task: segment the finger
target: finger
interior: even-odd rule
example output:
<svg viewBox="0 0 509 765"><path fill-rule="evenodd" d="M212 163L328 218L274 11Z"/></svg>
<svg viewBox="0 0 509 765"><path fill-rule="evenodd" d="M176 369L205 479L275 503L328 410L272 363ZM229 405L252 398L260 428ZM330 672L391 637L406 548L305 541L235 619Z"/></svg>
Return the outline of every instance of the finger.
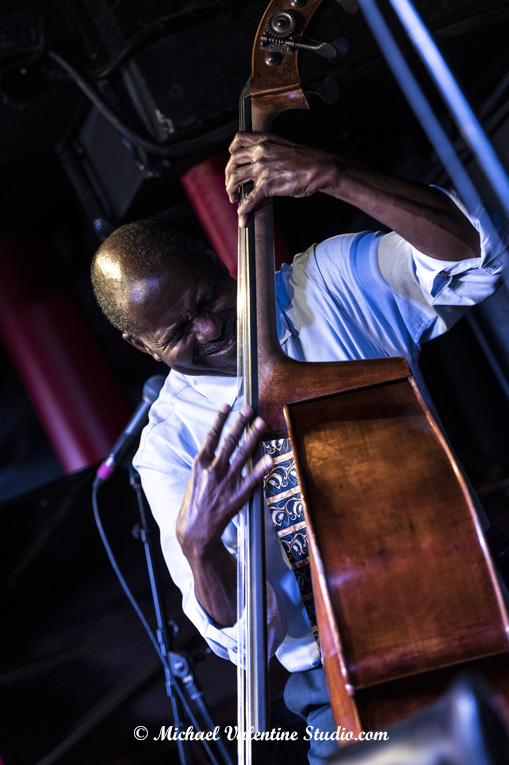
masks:
<svg viewBox="0 0 509 765"><path fill-rule="evenodd" d="M250 499L255 489L262 481L264 476L270 469L273 465L273 459L270 455L266 454L262 458L254 467L252 471L240 482L236 503L237 511Z"/></svg>
<svg viewBox="0 0 509 765"><path fill-rule="evenodd" d="M247 192L246 184L254 180L253 165L248 166L240 172L236 171L227 179L226 188L227 193L230 200L233 203L240 202L242 189Z"/></svg>
<svg viewBox="0 0 509 765"><path fill-rule="evenodd" d="M216 462L219 467L224 468L229 462L231 456L237 447L242 436L254 414L254 410L250 406L246 405L241 410L233 426L224 439L220 449L217 455Z"/></svg>
<svg viewBox="0 0 509 765"><path fill-rule="evenodd" d="M239 189L241 183L238 179L239 171L236 162L230 159L225 168L225 186L227 194L231 203L238 202L240 194Z"/></svg>
<svg viewBox="0 0 509 765"><path fill-rule="evenodd" d="M197 457L199 462L204 456L210 463L214 459L216 450L222 434L224 426L229 415L231 408L228 404L224 404L219 411L213 424L204 441L201 449Z"/></svg>
<svg viewBox="0 0 509 765"><path fill-rule="evenodd" d="M266 140L271 138L270 134L253 131L249 132L245 131L238 131L236 134L229 147L230 153L235 153L238 149L258 143L262 140Z"/></svg>
<svg viewBox="0 0 509 765"><path fill-rule="evenodd" d="M231 156L226 166L225 173L226 177L225 182L226 185L233 183L239 185L252 178L248 175L253 172L253 168L260 158L259 154L252 150L242 150L242 153L237 153Z"/></svg>
<svg viewBox="0 0 509 765"><path fill-rule="evenodd" d="M286 144L284 140L270 134L250 133L238 133L236 137L230 146L230 157L225 168L225 184L231 201L236 201L231 197L237 197L237 187L250 180L256 181L254 177L250 175L245 175L246 171L251 172L250 167L261 160L267 151L269 151L272 144L276 145L281 143Z"/></svg>
<svg viewBox="0 0 509 765"><path fill-rule="evenodd" d="M240 475L248 460L255 452L261 440L266 429L266 424L262 418L258 417L253 423L252 427L247 434L245 440L240 447L231 465L231 474L235 476Z"/></svg>
<svg viewBox="0 0 509 765"><path fill-rule="evenodd" d="M244 199L237 209L239 225L242 227L247 227L249 216L257 208L265 198L272 196L270 192L271 187L267 184L259 182Z"/></svg>
<svg viewBox="0 0 509 765"><path fill-rule="evenodd" d="M239 187L250 181L255 181L255 175L259 166L255 166L255 157L253 153L248 151L243 151L231 157L226 166L225 171L225 187L231 203L238 201L239 195Z"/></svg>

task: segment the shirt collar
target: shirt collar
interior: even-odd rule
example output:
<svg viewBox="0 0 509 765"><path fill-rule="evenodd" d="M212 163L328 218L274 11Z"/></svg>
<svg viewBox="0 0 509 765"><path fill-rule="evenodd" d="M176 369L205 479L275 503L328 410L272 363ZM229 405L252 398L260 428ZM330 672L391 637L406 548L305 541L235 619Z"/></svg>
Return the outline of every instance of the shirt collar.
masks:
<svg viewBox="0 0 509 765"><path fill-rule="evenodd" d="M200 394L212 401L216 402L233 404L237 396L238 388L238 379L235 377L199 375L193 376L185 375L188 384Z"/></svg>

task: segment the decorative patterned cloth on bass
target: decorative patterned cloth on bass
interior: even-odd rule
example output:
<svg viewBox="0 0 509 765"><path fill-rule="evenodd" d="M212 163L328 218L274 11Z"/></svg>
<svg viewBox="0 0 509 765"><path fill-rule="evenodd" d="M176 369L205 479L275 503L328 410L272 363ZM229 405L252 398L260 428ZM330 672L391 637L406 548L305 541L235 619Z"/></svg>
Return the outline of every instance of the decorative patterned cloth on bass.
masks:
<svg viewBox="0 0 509 765"><path fill-rule="evenodd" d="M273 456L274 464L265 479L264 486L265 497L278 536L284 548L296 576L303 601L316 639L318 640L318 634L312 588L305 515L294 459L289 438L264 442L263 446L264 452Z"/></svg>

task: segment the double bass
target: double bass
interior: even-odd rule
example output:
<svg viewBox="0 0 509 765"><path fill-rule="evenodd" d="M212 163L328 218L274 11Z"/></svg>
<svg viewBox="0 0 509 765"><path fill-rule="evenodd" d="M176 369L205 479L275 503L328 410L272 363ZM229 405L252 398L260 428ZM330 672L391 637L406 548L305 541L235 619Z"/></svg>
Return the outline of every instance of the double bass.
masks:
<svg viewBox="0 0 509 765"><path fill-rule="evenodd" d="M487 676L507 699L508 612L471 494L456 459L422 396L405 358L391 358L331 363L305 363L289 359L280 348L276 330L272 208L267 199L240 235L239 262L241 372L246 402L253 405L268 424L267 440L289 432L305 507L315 601L323 660L335 723L356 735L365 730L379 730L435 699L460 667L471 666ZM244 95L244 129L268 133L277 115L287 110L310 108L299 77L299 51L319 48L322 43L307 40L308 30L322 0L272 0L261 20L253 48L252 77ZM245 513L246 558L241 558L240 609L248 608L247 674L241 669L240 710L246 730L264 728L264 652L263 567L250 552L254 547L251 534L263 541L259 496L256 505Z"/></svg>

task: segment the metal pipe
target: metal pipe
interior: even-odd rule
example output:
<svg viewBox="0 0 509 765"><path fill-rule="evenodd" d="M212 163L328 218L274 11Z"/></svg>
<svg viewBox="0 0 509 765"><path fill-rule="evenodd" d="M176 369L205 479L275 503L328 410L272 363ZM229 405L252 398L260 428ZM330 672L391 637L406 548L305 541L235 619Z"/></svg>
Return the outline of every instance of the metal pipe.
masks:
<svg viewBox="0 0 509 765"><path fill-rule="evenodd" d="M463 136L499 200L505 214L509 216L509 179L491 144L431 36L410 0L389 0L406 32L447 105L459 131Z"/></svg>

